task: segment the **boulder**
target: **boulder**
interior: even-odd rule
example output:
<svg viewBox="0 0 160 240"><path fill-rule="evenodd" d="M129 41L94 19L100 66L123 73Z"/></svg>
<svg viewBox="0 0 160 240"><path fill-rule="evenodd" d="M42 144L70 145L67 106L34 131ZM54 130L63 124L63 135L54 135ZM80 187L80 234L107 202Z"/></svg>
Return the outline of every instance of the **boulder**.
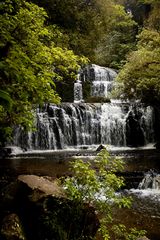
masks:
<svg viewBox="0 0 160 240"><path fill-rule="evenodd" d="M102 149L106 149L106 147L101 144L100 144L96 150L96 152L100 152Z"/></svg>
<svg viewBox="0 0 160 240"><path fill-rule="evenodd" d="M16 218L22 220L18 224L20 227L22 224L26 238L26 239L33 240L37 239L40 240L62 239L63 240L68 239L77 240L82 238L88 240L95 235L99 226L99 221L97 216L93 207L83 204L67 199L62 188L59 183L58 179L53 179L49 177L41 177L34 175L20 175L15 182L11 183L3 189L0 203L1 207L0 211L3 216L5 224L2 229L3 229L3 237L5 232L6 227L8 220L8 213L11 213L9 220L12 216L12 219ZM18 240L24 238L20 238L20 233L21 231L17 229L17 232L19 232L19 238L12 238ZM12 215L13 211L16 215ZM4 239L10 240L10 238L6 238Z"/></svg>
<svg viewBox="0 0 160 240"><path fill-rule="evenodd" d="M58 179L54 179L54 180L50 177L42 177L34 175L20 175L19 177L18 175L18 180L23 183L27 185L31 190L32 188L32 194L30 195L35 196L39 191L39 198L50 195L51 196L59 197L63 197L64 196L64 192L62 188L59 183Z"/></svg>
<svg viewBox="0 0 160 240"><path fill-rule="evenodd" d="M8 146L4 147L1 147L0 150L0 159L2 159L15 156L18 154L24 153L23 152L23 151L20 147L14 146Z"/></svg>

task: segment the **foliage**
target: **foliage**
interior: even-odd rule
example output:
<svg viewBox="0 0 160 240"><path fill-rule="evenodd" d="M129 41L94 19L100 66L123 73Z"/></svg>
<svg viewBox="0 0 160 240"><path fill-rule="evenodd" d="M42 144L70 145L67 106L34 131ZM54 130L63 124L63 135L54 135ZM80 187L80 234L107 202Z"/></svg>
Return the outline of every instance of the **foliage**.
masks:
<svg viewBox="0 0 160 240"><path fill-rule="evenodd" d="M124 67L121 71L118 76L118 81L122 83L122 91L125 97L130 99L134 98L141 99L146 102L150 104L154 104L160 101L160 76L159 78L160 70L160 33L154 30L148 29L144 29L139 36L139 40L138 47L137 51L133 52L128 58L128 61Z"/></svg>
<svg viewBox="0 0 160 240"><path fill-rule="evenodd" d="M115 225L112 230L113 230L114 235L114 239L116 240L120 238L120 239L129 240L136 240L140 238L146 234L146 231L144 230L138 230L135 228L131 228L129 232L127 232L127 230L125 226L121 224L117 225Z"/></svg>
<svg viewBox="0 0 160 240"><path fill-rule="evenodd" d="M142 31L137 37L138 41L136 51L132 52L128 57L126 64L120 72L117 78L119 83L118 88L122 90L119 91L119 95L123 94L123 97L131 99L140 99L146 103L154 105L160 103L160 79L159 75L160 71L160 28L159 29L160 23L159 13L160 11L160 3L155 0L152 1L148 0L141 0L140 2L147 4L150 4L151 10L149 15L145 22L145 26Z"/></svg>
<svg viewBox="0 0 160 240"><path fill-rule="evenodd" d="M0 90L0 122L1 124L0 129L1 137L1 141L4 142L7 137L10 136L11 132L11 130L8 126L7 128L4 124L2 124L4 119L8 118L7 117L6 111L10 112L12 108L12 99L11 99L9 94L6 92L2 90Z"/></svg>
<svg viewBox="0 0 160 240"><path fill-rule="evenodd" d="M90 61L99 64L106 65L114 67L119 67L120 61L125 59L125 54L132 49L135 38L136 30L136 25L132 18L130 14L126 13L123 7L114 0L91 0L87 1L81 0L62 0L64 1L56 0L44 0L40 1L36 0L31 0L34 2L45 8L50 16L50 20L51 24L57 24L61 28L68 38L68 46L73 49L76 54L82 54L90 59ZM126 33L124 38L123 33Z"/></svg>
<svg viewBox="0 0 160 240"><path fill-rule="evenodd" d="M149 4L151 9L149 17L146 22L146 25L151 28L156 29L154 30L160 31L160 2L156 0L147 0L149 1L144 1L144 2Z"/></svg>
<svg viewBox="0 0 160 240"><path fill-rule="evenodd" d="M144 25L144 23L147 17L149 12L150 12L150 4L149 4L143 0L120 0L120 3L125 6L126 11L131 14L132 14L133 18L136 23L138 23L138 29L140 30Z"/></svg>
<svg viewBox="0 0 160 240"><path fill-rule="evenodd" d="M101 31L100 14L97 8L97 2L94 0L90 1L78 0L62 0L64 1L56 0L41 0L43 1L34 0L32 1L36 3L45 8L49 15L51 24L55 24L59 26L68 37L68 45L78 54L82 54L88 57L93 55L93 49L95 46L96 42L99 37Z"/></svg>
<svg viewBox="0 0 160 240"><path fill-rule="evenodd" d="M92 162L87 161L77 160L71 163L71 171L73 176L65 179L64 185L68 198L77 202L77 205L85 203L95 208L95 212L100 216L100 225L99 232L105 240L110 239L110 232L111 226L115 227L113 224L112 214L112 210L116 205L120 208L125 207L130 207L131 203L131 199L123 196L121 194L117 194L117 191L124 185L124 181L122 177L117 177L116 174L117 171L121 171L123 168L123 164L122 160L118 159L114 159L111 157L106 149L103 149ZM126 235L126 230L123 229L123 234ZM123 238L128 240L130 238ZM114 229L111 230L114 231Z"/></svg>
<svg viewBox="0 0 160 240"><path fill-rule="evenodd" d="M12 106L12 100L7 92L6 92L2 90L0 90L0 105L7 109L7 110L11 110Z"/></svg>
<svg viewBox="0 0 160 240"><path fill-rule="evenodd" d="M85 204L82 206L77 205L77 203L67 199L63 198L46 197L43 203L43 212L41 211L40 219L36 223L39 230L36 235L34 239L44 240L45 239L49 239L72 240L80 240L84 239L86 240L90 240L93 238L90 236L94 236L98 226L98 220L94 213L94 208L89 208ZM83 236L81 235L83 231Z"/></svg>
<svg viewBox="0 0 160 240"><path fill-rule="evenodd" d="M137 26L136 22L132 19L132 15L128 13L126 13L124 7L120 5L115 5L112 4L110 8L108 13L109 23L107 23L107 28L104 32L102 37L97 46L95 51L96 57L96 61L101 65L106 65L117 69L124 65L125 58L127 53L134 49L135 43L135 37L137 30ZM106 10L108 6L106 6L105 10Z"/></svg>
<svg viewBox="0 0 160 240"><path fill-rule="evenodd" d="M8 0L0 4L0 27L1 31L0 48L0 54L1 58L0 63L0 68L1 74L0 79L3 92L4 91L9 95L12 100L12 110L7 114L3 112L2 116L6 116L1 123L1 125L12 126L16 124L19 124L25 127L31 127L33 117L32 110L33 104L42 104L49 101L55 103L59 103L60 99L55 90L55 79L59 80L63 80L64 77L68 77L75 78L76 72L80 66L79 64L86 63L86 60L75 55L72 51L62 47L63 44L61 40L59 46L57 43L63 36L62 34L56 26L49 27L45 27L45 23L47 15L43 9L31 3L29 3L24 0Z"/></svg>

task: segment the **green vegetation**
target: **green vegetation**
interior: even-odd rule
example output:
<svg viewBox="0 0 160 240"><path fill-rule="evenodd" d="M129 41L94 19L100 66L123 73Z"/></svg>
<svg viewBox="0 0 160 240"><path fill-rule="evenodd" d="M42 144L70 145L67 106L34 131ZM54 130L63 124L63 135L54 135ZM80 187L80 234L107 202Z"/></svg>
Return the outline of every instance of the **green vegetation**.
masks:
<svg viewBox="0 0 160 240"><path fill-rule="evenodd" d="M106 149L103 149L92 162L87 161L85 162L81 160L76 160L71 163L71 169L72 177L68 177L65 179L64 186L67 195L70 200L77 202L77 206L81 206L85 203L89 206L94 207L96 213L99 217L100 221L99 233L103 238L104 240L108 240L112 235L112 238L117 240L120 239L129 240L133 240L142 235L144 235L145 231L137 231L134 229L130 229L128 233L124 225L114 225L112 214L113 209L118 206L119 208L131 206L131 199L124 196L117 192L124 184L124 178L116 176L116 172L123 170L123 164L122 160L115 158L111 157ZM82 239L84 237L82 232Z"/></svg>
<svg viewBox="0 0 160 240"><path fill-rule="evenodd" d="M33 0L37 5L44 7L49 15L49 20L52 24L56 24L63 30L63 34L68 37L68 43L66 42L69 48L73 49L75 53L79 55L83 55L90 59L90 61L100 65L102 65L119 68L122 64L121 61L125 60L125 54L129 51L134 47L135 37L137 27L135 22L130 14L126 13L123 6L119 4L117 0L91 0L87 1L81 0L51 0L43 1Z"/></svg>
<svg viewBox="0 0 160 240"><path fill-rule="evenodd" d="M127 53L134 49L135 45L135 38L137 31L137 25L135 21L133 19L131 14L127 13L125 11L123 6L116 4L113 3L113 1L110 1L110 5L108 8L108 3L107 3L103 6L104 10L107 14L106 13L107 16L105 20L105 28L95 50L95 61L100 65L108 66L117 69L121 68L124 64L126 56Z"/></svg>
<svg viewBox="0 0 160 240"><path fill-rule="evenodd" d="M0 104L2 108L2 106L9 111L11 110L12 106L12 100L7 92L6 92L2 90L0 90Z"/></svg>
<svg viewBox="0 0 160 240"><path fill-rule="evenodd" d="M20 125L24 130L32 127L34 108L47 102L59 103L61 99L72 100L73 85L78 69L89 61L101 65L121 69L117 79L119 83L118 94L128 99L140 99L149 104L156 105L160 104L160 5L159 0L65 0L33 0L29 1L21 0L1 0L0 5L0 80L1 84L0 91L0 146L4 145L6 141L11 135L13 126ZM115 205L122 207L130 207L130 201L124 197L115 193L124 185L123 179L116 176L116 172L122 168L120 160L113 160L104 149L94 161L94 168L89 162L75 161L72 165L73 177L67 178L65 182L66 190L69 198L80 204L85 201L88 205L92 205L101 217L100 233L104 239L109 239L110 234L122 234L124 240L133 239L140 234L133 229L130 233L126 233L125 227L121 225L115 226L109 232L109 227L112 223L112 210ZM108 99L96 98L89 98L90 85L87 81L85 91L85 96L90 102L101 101L108 101ZM133 15L127 11L128 7L132 10ZM101 200L102 190L105 200Z"/></svg>
<svg viewBox="0 0 160 240"><path fill-rule="evenodd" d="M122 90L118 90L118 94L130 99L135 98L141 99L150 104L157 104L160 100L159 74L160 30L160 3L156 0L91 0L87 1L81 0L51 0L43 1L33 0L29 1L23 0L7 0L0 3L0 27L1 31L0 46L0 79L1 83L0 102L0 125L1 145L8 135L12 127L16 125L20 125L25 129L32 127L33 114L32 109L38 105L47 102L59 103L62 97L62 101L73 101L73 84L75 80L78 69L89 61L101 65L121 69L118 79ZM84 97L88 100L90 88L89 83L84 84ZM127 12L129 8L133 13ZM135 35L139 32L137 39Z"/></svg>
<svg viewBox="0 0 160 240"><path fill-rule="evenodd" d="M8 96L7 100L12 99L12 107L9 106L8 112L1 103L0 130L1 144L4 144L4 140L8 135L9 131L8 127L12 127L17 124L27 128L32 126L33 112L32 114L33 105L42 104L45 102L59 103L61 97L57 96L54 80L61 81L64 77L74 79L76 75L76 72L80 66L79 64L86 63L84 58L76 56L72 51L62 47L57 44L58 39L62 39L62 34L56 26L49 27L45 26L45 23L47 15L43 9L34 4L21 0L8 0L0 4L0 27L1 31L0 48L0 54L1 58L0 63L0 69L1 73L0 77L1 85L1 99Z"/></svg>
<svg viewBox="0 0 160 240"><path fill-rule="evenodd" d="M55 0L39 1L35 0L28 2L25 0L7 0L0 3L0 27L1 31L0 48L0 72L1 90L7 94L11 101L6 101L0 104L0 126L1 146L10 134L12 126L20 125L25 129L32 127L33 114L32 109L38 104L42 105L45 102L59 103L61 98L66 101L72 101L73 95L72 87L79 67L85 65L88 61L85 56L91 61L100 64L116 67L121 67L125 59L125 54L133 48L135 36L135 29L136 25L131 16L124 11L124 7L113 0L100 1L96 0L88 1L67 0L63 1ZM87 97L89 89L84 92ZM10 106L6 109L8 103Z"/></svg>
<svg viewBox="0 0 160 240"><path fill-rule="evenodd" d="M160 16L159 18L160 4L157 0L151 1L143 1L151 4L151 9L152 9L148 18L144 24L145 26L142 31L138 36L137 50L129 54L127 63L120 72L118 78L117 78L120 83L121 88L121 92L125 98L134 99L140 99L145 102L149 104L155 105L160 102L160 46Z"/></svg>

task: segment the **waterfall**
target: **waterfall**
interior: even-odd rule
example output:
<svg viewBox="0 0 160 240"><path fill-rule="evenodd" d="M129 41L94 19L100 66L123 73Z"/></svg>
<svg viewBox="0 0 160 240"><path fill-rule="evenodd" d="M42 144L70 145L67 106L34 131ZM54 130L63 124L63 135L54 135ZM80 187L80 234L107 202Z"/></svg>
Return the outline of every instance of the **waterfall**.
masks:
<svg viewBox="0 0 160 240"><path fill-rule="evenodd" d="M77 103L83 102L83 97L82 86L82 82L80 80L80 74L78 73L76 82L74 84L74 102Z"/></svg>
<svg viewBox="0 0 160 240"><path fill-rule="evenodd" d="M113 86L115 77L118 75L113 69L101 67L97 65L93 64L78 72L74 88L74 103L63 103L60 105L48 104L42 109L37 109L35 120L35 131L26 133L20 128L15 129L13 140L13 145L19 146L25 149L64 149L74 147L86 147L102 144L123 147L127 146L130 147L137 147L146 145L146 144L154 142L154 113L152 107L147 107L142 104L120 103L122 102L100 103L94 104L84 103L82 91L82 81L89 81L91 85L91 92L92 96L105 97L109 96L109 94Z"/></svg>
<svg viewBox="0 0 160 240"><path fill-rule="evenodd" d="M91 91L91 96L98 97L108 97L110 92L111 92L113 86L113 82L117 74L114 70L109 68L103 67L93 64L89 67L88 73L90 78L92 82Z"/></svg>
<svg viewBox="0 0 160 240"><path fill-rule="evenodd" d="M140 189L150 189L159 190L160 188L160 174L158 174L152 170L150 170L150 171L146 173L143 179L140 183L138 187Z"/></svg>
<svg viewBox="0 0 160 240"><path fill-rule="evenodd" d="M153 112L151 107L145 107L141 105L118 104L114 103L94 104L81 103L77 104L73 103L64 103L60 105L48 105L45 109L37 111L36 124L36 132L25 133L19 129L14 134L13 144L26 149L63 149L71 147L91 146L92 145L107 144L117 146L141 146L154 141L153 130ZM138 135L140 139L136 139ZM130 137L134 138L131 141Z"/></svg>

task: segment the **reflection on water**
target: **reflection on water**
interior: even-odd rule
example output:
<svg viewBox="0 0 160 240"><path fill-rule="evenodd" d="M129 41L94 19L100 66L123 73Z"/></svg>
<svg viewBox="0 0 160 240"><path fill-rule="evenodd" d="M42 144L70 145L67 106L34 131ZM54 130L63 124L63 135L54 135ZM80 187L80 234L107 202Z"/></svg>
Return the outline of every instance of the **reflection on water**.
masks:
<svg viewBox="0 0 160 240"><path fill-rule="evenodd" d="M19 158L5 159L1 159L0 162L0 170L5 173L6 170L9 169L17 175L22 174L32 174L44 176L47 175L45 176L59 177L63 175L68 174L68 163L69 159L65 161L59 160L55 160L47 159L43 157L28 157L26 158Z"/></svg>
<svg viewBox="0 0 160 240"><path fill-rule="evenodd" d="M152 240L160 240L160 192L155 193L154 191L150 190L135 190L131 189L133 190L126 191L127 195L132 196L133 200L132 207L131 209L116 209L115 216L115 221L117 222L119 221L129 227L135 227L138 229L143 229L147 230L147 237Z"/></svg>
<svg viewBox="0 0 160 240"><path fill-rule="evenodd" d="M133 204L131 209L117 209L115 212L115 221L119 221L123 223L129 227L136 227L139 229L146 229L148 233L147 236L152 240L160 240L160 191L148 189L144 190L133 189L129 189L124 191L124 193L133 197ZM68 164L73 154L70 155L53 154L48 153L47 157L41 154L35 155L31 154L27 156L23 156L10 159L1 159L0 164L0 177L6 174L10 175L29 174L34 174L44 176L58 177L69 174ZM136 181L142 180L143 173L151 169L155 169L160 173L160 168L159 153L154 150L150 151L144 150L146 151L137 152L136 156L132 150L130 155L124 153L119 155L124 158L126 162L125 171L127 178L129 178L131 174L134 175L134 179L136 178L137 170L139 174L141 172L140 178L136 179ZM80 151L77 151L74 158L79 157L83 158L87 158L87 156L79 156ZM94 157L89 152L89 156L90 160Z"/></svg>

